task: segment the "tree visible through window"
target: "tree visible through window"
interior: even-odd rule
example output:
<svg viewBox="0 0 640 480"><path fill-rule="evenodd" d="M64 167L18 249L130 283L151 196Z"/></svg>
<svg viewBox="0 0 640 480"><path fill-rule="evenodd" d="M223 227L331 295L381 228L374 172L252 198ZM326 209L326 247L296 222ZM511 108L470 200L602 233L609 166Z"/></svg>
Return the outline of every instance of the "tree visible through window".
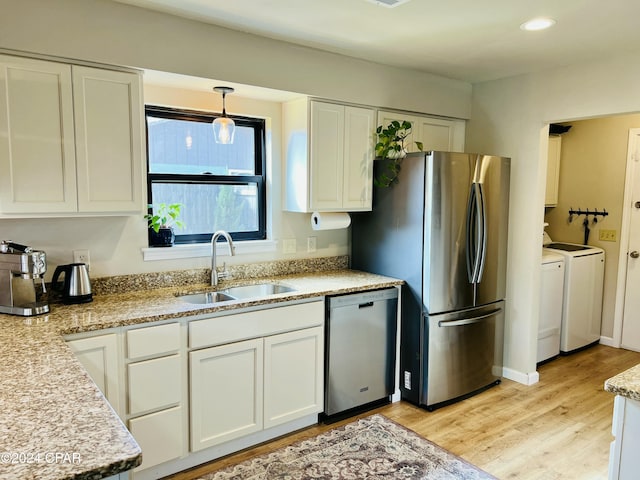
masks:
<svg viewBox="0 0 640 480"><path fill-rule="evenodd" d="M234 143L229 145L215 143L211 123L216 116L210 113L153 106L146 106L148 175L148 197L150 205L179 203L183 205L181 217L187 228L176 231L176 243L208 242L216 230L227 230L235 240L266 238L265 161L265 122L261 119L232 116L236 124Z"/></svg>

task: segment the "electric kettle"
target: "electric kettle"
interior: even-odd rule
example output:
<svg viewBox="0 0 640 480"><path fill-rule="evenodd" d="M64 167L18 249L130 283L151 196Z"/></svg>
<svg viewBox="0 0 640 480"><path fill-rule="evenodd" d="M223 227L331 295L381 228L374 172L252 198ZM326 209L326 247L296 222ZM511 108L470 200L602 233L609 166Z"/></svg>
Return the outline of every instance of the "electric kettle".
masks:
<svg viewBox="0 0 640 480"><path fill-rule="evenodd" d="M63 303L71 304L92 302L92 291L88 272L86 264L82 263L73 263L56 267L53 276L51 285L53 290L61 294ZM65 277L62 285L59 280L61 274Z"/></svg>

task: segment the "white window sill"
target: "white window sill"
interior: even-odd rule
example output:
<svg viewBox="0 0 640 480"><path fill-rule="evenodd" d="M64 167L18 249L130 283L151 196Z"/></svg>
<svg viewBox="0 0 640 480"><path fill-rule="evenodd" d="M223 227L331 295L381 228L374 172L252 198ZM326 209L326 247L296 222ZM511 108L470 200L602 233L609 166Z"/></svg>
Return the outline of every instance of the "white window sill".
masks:
<svg viewBox="0 0 640 480"><path fill-rule="evenodd" d="M210 243L175 245L171 247L142 248L143 259L145 261L168 260L201 257L211 257L212 252ZM276 251L277 246L277 242L273 240L251 240L247 241L240 241L234 242L235 252L236 255L245 255L250 254L272 252ZM216 254L228 254L228 244L219 242L216 246L217 248Z"/></svg>

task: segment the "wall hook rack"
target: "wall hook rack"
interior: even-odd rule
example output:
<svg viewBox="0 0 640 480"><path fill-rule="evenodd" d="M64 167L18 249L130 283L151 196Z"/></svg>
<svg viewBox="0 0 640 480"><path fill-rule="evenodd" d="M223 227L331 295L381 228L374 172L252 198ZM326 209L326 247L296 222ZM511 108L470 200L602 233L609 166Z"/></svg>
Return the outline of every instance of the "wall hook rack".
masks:
<svg viewBox="0 0 640 480"><path fill-rule="evenodd" d="M584 210L580 209L575 210L572 208L570 208L569 213L569 222L572 222L574 215L585 215L586 217L593 216L595 221L598 216L606 217L610 214L604 208L601 212L597 209L592 210L588 209Z"/></svg>

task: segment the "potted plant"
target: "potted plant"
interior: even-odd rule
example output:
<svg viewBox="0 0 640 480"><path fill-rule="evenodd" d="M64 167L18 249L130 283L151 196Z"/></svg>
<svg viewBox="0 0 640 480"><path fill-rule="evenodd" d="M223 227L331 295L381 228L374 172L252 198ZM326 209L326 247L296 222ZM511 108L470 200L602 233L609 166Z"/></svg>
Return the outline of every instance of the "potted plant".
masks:
<svg viewBox="0 0 640 480"><path fill-rule="evenodd" d="M388 187L397 182L397 178L400 171L400 165L403 159L407 154L407 148L405 145L406 138L411 134L412 126L409 121L400 121L394 120L385 128L381 125L376 128L377 141L375 148L376 157L387 161L382 172L374 181L375 185L381 187ZM424 150L422 142L415 141L415 145L420 151Z"/></svg>
<svg viewBox="0 0 640 480"><path fill-rule="evenodd" d="M151 213L146 214L144 217L148 221L149 235L149 245L153 247L168 247L173 246L175 239L175 233L173 227L184 228L184 224L179 218L182 206L182 204L176 203L170 204L160 203L155 207L150 203L148 207Z"/></svg>

